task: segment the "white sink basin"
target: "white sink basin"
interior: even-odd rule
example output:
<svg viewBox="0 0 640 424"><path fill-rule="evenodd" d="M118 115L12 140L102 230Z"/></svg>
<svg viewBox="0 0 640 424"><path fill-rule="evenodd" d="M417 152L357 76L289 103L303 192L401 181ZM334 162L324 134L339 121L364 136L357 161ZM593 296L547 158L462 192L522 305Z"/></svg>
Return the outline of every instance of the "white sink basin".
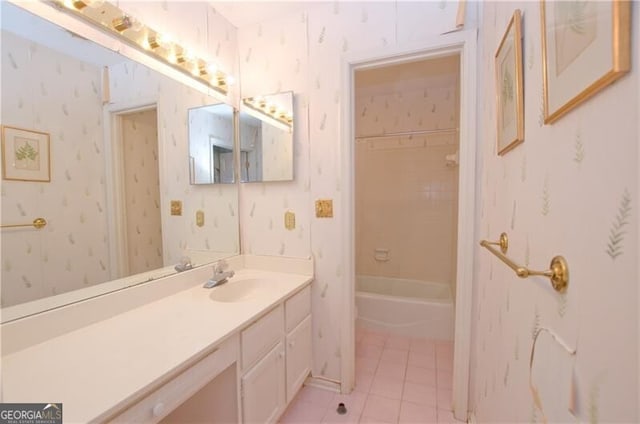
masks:
<svg viewBox="0 0 640 424"><path fill-rule="evenodd" d="M262 278L248 278L244 279L238 280L231 279L226 283L220 286L213 288L210 297L212 300L220 302L244 302L258 299L268 293L269 287L271 285L269 280Z"/></svg>

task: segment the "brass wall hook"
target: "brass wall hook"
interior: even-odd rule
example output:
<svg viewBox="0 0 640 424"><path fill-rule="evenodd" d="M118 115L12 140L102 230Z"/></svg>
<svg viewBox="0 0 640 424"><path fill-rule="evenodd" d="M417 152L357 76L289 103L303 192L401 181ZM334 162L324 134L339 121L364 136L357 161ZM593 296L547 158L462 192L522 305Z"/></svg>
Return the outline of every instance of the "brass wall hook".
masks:
<svg viewBox="0 0 640 424"><path fill-rule="evenodd" d="M508 250L508 237L507 233L504 232L500 234L500 236L499 241L495 242L483 240L484 241L480 244L484 243L488 245L495 245L499 246L502 253L506 254Z"/></svg>

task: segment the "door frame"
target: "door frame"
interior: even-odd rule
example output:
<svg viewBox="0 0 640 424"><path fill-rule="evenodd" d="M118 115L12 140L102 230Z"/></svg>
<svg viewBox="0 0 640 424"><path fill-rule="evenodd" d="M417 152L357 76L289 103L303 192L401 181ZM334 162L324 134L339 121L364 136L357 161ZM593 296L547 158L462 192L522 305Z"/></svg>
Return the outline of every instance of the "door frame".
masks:
<svg viewBox="0 0 640 424"><path fill-rule="evenodd" d="M124 180L122 125L123 115L155 109L158 116L158 105L156 100L144 100L109 104L104 107L103 112L105 151L105 182L107 201L107 215L109 239L109 271L111 280L129 275L128 250L128 241L126 228L127 204L125 197ZM161 170L162 153L158 139L158 162ZM162 171L159 176L162 180ZM162 187L163 181L160 181Z"/></svg>
<svg viewBox="0 0 640 424"><path fill-rule="evenodd" d="M469 377L473 275L476 205L476 128L477 30L465 30L433 37L417 45L398 47L364 53L358 53L343 57L341 71L342 94L341 129L341 173L344 181L341 199L343 207L339 210L342 226L341 243L343 247L342 258L347 279L343 287L343 295L341 337L341 391L346 394L353 390L355 383L355 206L354 142L354 71L456 54L460 54L460 124L459 173L457 253L457 284L455 308L454 359L453 380L453 398L454 414L457 419L467 421L469 398Z"/></svg>

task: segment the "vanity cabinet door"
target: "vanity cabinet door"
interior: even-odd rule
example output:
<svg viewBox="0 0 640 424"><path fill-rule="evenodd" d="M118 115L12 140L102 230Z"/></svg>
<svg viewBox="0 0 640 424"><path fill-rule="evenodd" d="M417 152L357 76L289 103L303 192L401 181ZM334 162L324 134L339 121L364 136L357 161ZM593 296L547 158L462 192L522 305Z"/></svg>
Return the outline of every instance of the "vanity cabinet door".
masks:
<svg viewBox="0 0 640 424"><path fill-rule="evenodd" d="M296 328L287 335L286 340L286 359L287 403L291 402L298 391L311 371L312 349L312 341L311 316L307 316Z"/></svg>
<svg viewBox="0 0 640 424"><path fill-rule="evenodd" d="M282 342L280 342L242 377L242 387L243 423L274 423L285 409L285 350Z"/></svg>

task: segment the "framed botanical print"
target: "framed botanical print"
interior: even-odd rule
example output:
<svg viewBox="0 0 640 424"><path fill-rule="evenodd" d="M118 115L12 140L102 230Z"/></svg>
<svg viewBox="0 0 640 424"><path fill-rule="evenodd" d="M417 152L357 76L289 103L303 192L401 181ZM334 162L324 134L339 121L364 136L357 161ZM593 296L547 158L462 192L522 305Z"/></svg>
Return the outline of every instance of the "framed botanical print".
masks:
<svg viewBox="0 0 640 424"><path fill-rule="evenodd" d="M503 155L525 140L524 139L523 67L522 59L521 12L516 9L511 19L495 55L497 122L497 149L499 155Z"/></svg>
<svg viewBox="0 0 640 424"><path fill-rule="evenodd" d="M544 96L544 123L553 123L568 112L628 72L630 68L630 14L631 2L618 0L606 1L554 1L548 2L541 0L541 9Z"/></svg>
<svg viewBox="0 0 640 424"><path fill-rule="evenodd" d="M50 182L50 143L49 134L41 132L23 129L7 126L2 126L2 151L3 179L10 180L45 182Z"/></svg>

